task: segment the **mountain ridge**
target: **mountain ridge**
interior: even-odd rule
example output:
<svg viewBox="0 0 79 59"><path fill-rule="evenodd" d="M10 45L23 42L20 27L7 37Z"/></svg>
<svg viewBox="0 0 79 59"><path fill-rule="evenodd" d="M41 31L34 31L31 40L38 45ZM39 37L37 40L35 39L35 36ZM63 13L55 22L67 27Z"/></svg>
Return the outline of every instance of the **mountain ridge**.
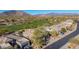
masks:
<svg viewBox="0 0 79 59"><path fill-rule="evenodd" d="M34 16L68 16L79 15L79 13L48 13L46 14L38 14Z"/></svg>

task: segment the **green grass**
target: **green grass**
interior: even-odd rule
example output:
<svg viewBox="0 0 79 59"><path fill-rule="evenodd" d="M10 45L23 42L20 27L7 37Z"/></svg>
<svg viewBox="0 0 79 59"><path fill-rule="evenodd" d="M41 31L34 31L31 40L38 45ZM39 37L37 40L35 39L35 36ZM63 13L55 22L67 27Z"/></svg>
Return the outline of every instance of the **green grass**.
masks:
<svg viewBox="0 0 79 59"><path fill-rule="evenodd" d="M0 26L0 34L3 34L7 32L13 32L18 30L21 30L22 29L36 28L41 26L47 24L48 22L47 20L32 20L32 21L21 24L16 25L16 24L10 26ZM2 33L3 32L3 33Z"/></svg>

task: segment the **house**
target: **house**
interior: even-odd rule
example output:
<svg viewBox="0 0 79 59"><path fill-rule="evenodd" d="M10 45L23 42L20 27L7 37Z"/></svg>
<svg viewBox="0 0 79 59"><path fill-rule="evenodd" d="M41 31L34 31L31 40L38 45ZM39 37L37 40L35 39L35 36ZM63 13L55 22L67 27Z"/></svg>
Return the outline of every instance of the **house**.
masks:
<svg viewBox="0 0 79 59"><path fill-rule="evenodd" d="M73 20L69 19L67 20L63 23L65 27L69 27L73 24Z"/></svg>
<svg viewBox="0 0 79 59"><path fill-rule="evenodd" d="M73 29L72 24L73 26L73 20L69 19L70 20L66 20L64 23L64 27L68 30L72 30Z"/></svg>
<svg viewBox="0 0 79 59"><path fill-rule="evenodd" d="M20 46L18 47L21 48L26 48L24 47L30 48L31 47L30 44L29 40L23 37L15 36L17 35L9 34L11 35L7 35L8 40L8 44L9 43L14 47L16 45Z"/></svg>
<svg viewBox="0 0 79 59"><path fill-rule="evenodd" d="M61 25L63 24L59 24L55 25L55 30L58 32L60 32L63 26Z"/></svg>

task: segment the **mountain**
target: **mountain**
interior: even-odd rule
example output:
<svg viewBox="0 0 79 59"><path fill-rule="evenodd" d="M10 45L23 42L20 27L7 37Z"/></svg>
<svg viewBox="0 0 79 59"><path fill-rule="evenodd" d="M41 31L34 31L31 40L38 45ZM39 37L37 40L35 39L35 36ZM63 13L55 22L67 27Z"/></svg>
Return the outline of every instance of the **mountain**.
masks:
<svg viewBox="0 0 79 59"><path fill-rule="evenodd" d="M79 17L79 13L50 13L46 14L38 14L34 16L44 16L42 17L49 16L71 16L78 15Z"/></svg>
<svg viewBox="0 0 79 59"><path fill-rule="evenodd" d="M33 16L27 13L22 11L17 11L19 10L15 11L17 10L9 10L11 11L6 11L2 13L0 13L0 25L4 25L15 24L24 23L31 20L33 17Z"/></svg>
<svg viewBox="0 0 79 59"><path fill-rule="evenodd" d="M71 16L78 15L79 17L79 13L54 13L42 14L32 15L27 13L23 11L17 10L10 10L8 11L7 11L0 13L0 25L8 25L15 24L24 23L32 20L35 19L39 20L40 19L47 19L51 16Z"/></svg>
<svg viewBox="0 0 79 59"><path fill-rule="evenodd" d="M79 15L78 13L49 13L45 15L57 16L69 16L70 15L71 16L75 15Z"/></svg>
<svg viewBox="0 0 79 59"><path fill-rule="evenodd" d="M6 15L11 16L15 16L13 15L20 16L29 16L31 15L27 13L22 11L16 10L9 10L11 11L6 11L2 13L0 13L0 17L1 15L4 16L8 16Z"/></svg>

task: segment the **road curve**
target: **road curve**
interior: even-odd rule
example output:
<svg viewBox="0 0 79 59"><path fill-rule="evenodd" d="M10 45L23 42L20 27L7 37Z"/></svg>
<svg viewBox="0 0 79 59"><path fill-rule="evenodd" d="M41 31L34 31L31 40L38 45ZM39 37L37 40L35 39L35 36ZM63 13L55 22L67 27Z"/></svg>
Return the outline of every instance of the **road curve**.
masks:
<svg viewBox="0 0 79 59"><path fill-rule="evenodd" d="M53 43L50 45L44 48L45 49L59 49L60 48L67 43L70 39L70 38L74 37L79 34L79 22L77 22L78 24L77 23L77 27L76 31L75 31L70 34L59 40L54 43Z"/></svg>

